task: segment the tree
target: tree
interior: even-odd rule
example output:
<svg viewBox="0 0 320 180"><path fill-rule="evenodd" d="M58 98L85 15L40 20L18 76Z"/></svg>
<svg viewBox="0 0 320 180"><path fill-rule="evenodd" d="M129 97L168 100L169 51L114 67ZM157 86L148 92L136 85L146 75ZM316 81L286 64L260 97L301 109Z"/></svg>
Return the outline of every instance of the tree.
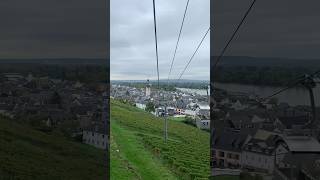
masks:
<svg viewBox="0 0 320 180"><path fill-rule="evenodd" d="M155 106L153 102L148 102L146 105L146 109L145 110L149 112L154 112L155 110Z"/></svg>
<svg viewBox="0 0 320 180"><path fill-rule="evenodd" d="M278 99L274 97L270 99L269 102L269 103L273 105L277 105L278 103Z"/></svg>
<svg viewBox="0 0 320 180"><path fill-rule="evenodd" d="M184 122L185 123L189 125L196 126L196 124L195 119L191 118L193 117L187 116L186 115Z"/></svg>
<svg viewBox="0 0 320 180"><path fill-rule="evenodd" d="M51 98L51 103L54 104L58 104L60 107L62 103L62 99L59 93L55 91Z"/></svg>

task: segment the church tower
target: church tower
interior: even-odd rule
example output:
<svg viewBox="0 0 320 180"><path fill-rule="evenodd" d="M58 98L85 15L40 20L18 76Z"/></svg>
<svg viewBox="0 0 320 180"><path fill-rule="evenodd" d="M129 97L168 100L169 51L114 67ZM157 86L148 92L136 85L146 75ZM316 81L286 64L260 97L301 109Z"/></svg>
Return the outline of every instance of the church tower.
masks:
<svg viewBox="0 0 320 180"><path fill-rule="evenodd" d="M147 81L145 94L146 96L146 97L150 98L151 94L151 83L149 82L149 78Z"/></svg>

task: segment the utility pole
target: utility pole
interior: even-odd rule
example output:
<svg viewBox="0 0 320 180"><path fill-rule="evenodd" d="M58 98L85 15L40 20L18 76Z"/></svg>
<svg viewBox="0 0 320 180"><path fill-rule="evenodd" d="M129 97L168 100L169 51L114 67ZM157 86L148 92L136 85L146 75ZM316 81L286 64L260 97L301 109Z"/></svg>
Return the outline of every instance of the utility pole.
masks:
<svg viewBox="0 0 320 180"><path fill-rule="evenodd" d="M168 128L167 119L168 121L167 116L167 105L165 108L164 121L165 121L164 126L165 126L164 129L164 137L165 143L167 143L168 133L167 132Z"/></svg>
<svg viewBox="0 0 320 180"><path fill-rule="evenodd" d="M304 80L302 81L302 85L308 89L309 93L311 106L312 112L312 119L307 123L307 127L309 125L310 127L310 124L313 128L313 126L316 121L316 110L314 98L313 88L317 87L316 86L316 84L312 76L311 76L307 74L306 73Z"/></svg>
<svg viewBox="0 0 320 180"><path fill-rule="evenodd" d="M167 128L168 130L167 123L167 103L168 102L164 102L164 107L165 105L164 110L164 142L167 143L168 134L167 133ZM164 94L163 92L163 100L165 101Z"/></svg>
<svg viewBox="0 0 320 180"><path fill-rule="evenodd" d="M210 90L210 86L208 84L206 91L207 89L207 96L209 105L210 107L210 95L209 94Z"/></svg>

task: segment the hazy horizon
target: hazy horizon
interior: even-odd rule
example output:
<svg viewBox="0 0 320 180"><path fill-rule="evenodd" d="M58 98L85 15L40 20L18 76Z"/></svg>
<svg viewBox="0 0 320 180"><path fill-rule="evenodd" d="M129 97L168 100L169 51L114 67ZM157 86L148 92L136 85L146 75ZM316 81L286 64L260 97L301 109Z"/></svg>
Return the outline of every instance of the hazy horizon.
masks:
<svg viewBox="0 0 320 180"><path fill-rule="evenodd" d="M0 12L1 12L0 21L1 25L0 34L0 59L21 59L25 58L29 59L36 58L56 58L63 57L67 58L80 57L87 58L97 57L106 58L109 52L106 41L108 40L108 31L106 11L106 1L102 0L91 1L83 0L74 1L70 0L58 1L20 0L1 1Z"/></svg>
<svg viewBox="0 0 320 180"><path fill-rule="evenodd" d="M118 80L110 79L110 81L147 81L148 79L130 79L132 80L128 79ZM210 79L206 79L208 80L204 79L200 80L190 79L180 79L179 81L210 81ZM148 80L152 82L157 82L157 79L150 79ZM159 81L163 82L165 81L166 83L167 79L160 79ZM172 79L169 81L174 82L179 80L177 79Z"/></svg>

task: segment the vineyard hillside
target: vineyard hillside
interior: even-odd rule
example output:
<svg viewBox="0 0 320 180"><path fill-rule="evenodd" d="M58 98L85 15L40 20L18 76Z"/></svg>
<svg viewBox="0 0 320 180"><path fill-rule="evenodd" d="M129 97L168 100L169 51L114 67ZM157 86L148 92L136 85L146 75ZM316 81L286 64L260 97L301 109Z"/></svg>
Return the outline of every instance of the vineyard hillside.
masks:
<svg viewBox="0 0 320 180"><path fill-rule="evenodd" d="M12 120L0 117L0 179L45 180L54 180L58 179L65 180L85 180L92 179L101 180L106 179L107 168L105 151L101 150L65 137L57 133L46 133L36 130L24 124L18 124Z"/></svg>
<svg viewBox="0 0 320 180"><path fill-rule="evenodd" d="M112 99L111 104L111 177L115 176L120 164L126 165L121 169L130 169L124 176L131 177L135 177L139 179L144 176L144 173L150 171L150 174L154 174L153 179L163 179L162 174L166 175L165 179L170 179L174 178L181 179L207 179L210 175L210 162L209 133L178 121L168 121L168 141L164 144L163 135L163 128L164 124L163 120L149 113L140 110L130 105L121 103ZM155 166L156 170L144 167L142 163L151 163L149 162L141 162L137 160L141 154L151 161L155 161L150 164L160 164L160 166ZM159 177L155 177L158 171L162 171L165 173L159 173ZM139 152L133 152L139 147ZM127 141L125 145L123 141Z"/></svg>

